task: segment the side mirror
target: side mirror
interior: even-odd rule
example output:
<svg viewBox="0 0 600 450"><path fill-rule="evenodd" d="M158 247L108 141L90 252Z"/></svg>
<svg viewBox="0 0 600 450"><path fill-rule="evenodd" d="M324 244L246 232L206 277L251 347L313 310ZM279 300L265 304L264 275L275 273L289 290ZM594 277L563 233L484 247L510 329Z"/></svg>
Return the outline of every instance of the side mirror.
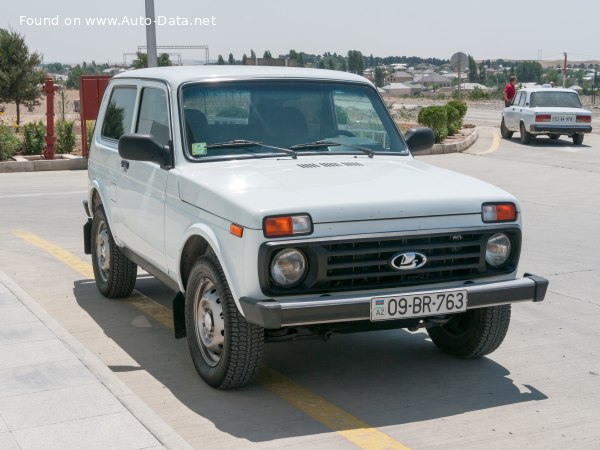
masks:
<svg viewBox="0 0 600 450"><path fill-rule="evenodd" d="M119 140L118 145L118 150L119 154L123 159L137 161L147 161L156 163L163 167L171 167L170 147L162 145L154 139L153 135L137 134L123 134Z"/></svg>
<svg viewBox="0 0 600 450"><path fill-rule="evenodd" d="M410 151L414 151L425 150L429 149L434 145L435 139L434 133L431 129L426 127L420 128L411 128L406 132L404 137L407 145Z"/></svg>

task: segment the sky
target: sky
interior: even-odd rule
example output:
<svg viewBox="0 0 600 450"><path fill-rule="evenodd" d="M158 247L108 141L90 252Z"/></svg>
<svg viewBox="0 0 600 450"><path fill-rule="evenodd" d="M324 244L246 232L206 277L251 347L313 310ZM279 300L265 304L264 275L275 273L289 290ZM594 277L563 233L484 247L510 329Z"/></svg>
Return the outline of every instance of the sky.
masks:
<svg viewBox="0 0 600 450"><path fill-rule="evenodd" d="M457 50L472 55L476 59L562 59L565 51L570 61L600 60L600 3L597 0L560 0L507 2L480 0L429 0L424 2L399 0L155 0L157 45L206 45L214 61L220 53L227 60L229 53L241 60L243 52L249 56L252 48L259 57L268 49L274 56L287 53L291 49L317 55L325 52L347 54L348 50L359 50L366 56L419 56L449 59ZM0 0L0 28L9 28L24 35L30 49L42 53L44 62L80 63L82 61L121 63L125 53L134 53L138 46L147 44L143 21L145 15L145 0L53 0L52 2ZM168 50L179 53L184 60L204 60L204 50ZM90 22L99 18L112 18L120 24L109 26ZM191 26L176 16L187 19ZM125 55L129 63L133 56Z"/></svg>

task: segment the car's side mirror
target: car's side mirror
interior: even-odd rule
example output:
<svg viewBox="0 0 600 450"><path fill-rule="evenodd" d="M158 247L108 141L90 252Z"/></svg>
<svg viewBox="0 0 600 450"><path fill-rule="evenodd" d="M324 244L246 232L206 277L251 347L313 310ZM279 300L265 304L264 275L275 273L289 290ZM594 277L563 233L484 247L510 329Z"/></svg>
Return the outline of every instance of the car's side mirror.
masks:
<svg viewBox="0 0 600 450"><path fill-rule="evenodd" d="M421 128L411 128L406 132L404 137L410 151L414 151L425 150L429 149L433 146L435 141L435 137L433 131L429 128L423 127Z"/></svg>
<svg viewBox="0 0 600 450"><path fill-rule="evenodd" d="M157 141L152 135L142 134L123 134L119 140L118 145L118 152L121 157L128 160L139 161L145 161L154 162L164 168L168 168L172 166L171 159L171 152L169 146L164 146Z"/></svg>

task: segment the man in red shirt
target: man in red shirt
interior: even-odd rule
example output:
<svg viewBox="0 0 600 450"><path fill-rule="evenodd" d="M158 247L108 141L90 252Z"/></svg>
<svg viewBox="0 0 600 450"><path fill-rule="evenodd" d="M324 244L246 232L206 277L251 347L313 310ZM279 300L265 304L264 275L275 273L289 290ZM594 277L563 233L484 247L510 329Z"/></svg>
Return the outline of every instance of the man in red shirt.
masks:
<svg viewBox="0 0 600 450"><path fill-rule="evenodd" d="M515 84L516 86L517 79L516 81L516 76L512 75L514 76L510 76L509 81L504 89L504 95L505 107L506 107L510 106L515 95L516 91Z"/></svg>

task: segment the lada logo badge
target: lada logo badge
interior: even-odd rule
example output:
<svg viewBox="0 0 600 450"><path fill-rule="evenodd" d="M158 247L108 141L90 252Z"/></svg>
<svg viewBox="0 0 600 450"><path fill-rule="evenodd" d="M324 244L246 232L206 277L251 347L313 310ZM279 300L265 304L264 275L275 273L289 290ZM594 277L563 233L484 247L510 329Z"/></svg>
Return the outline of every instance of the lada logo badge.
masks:
<svg viewBox="0 0 600 450"><path fill-rule="evenodd" d="M396 270L412 270L420 268L424 266L427 262L427 258L424 254L416 252L405 252L403 253L399 253L392 256L389 262L390 266Z"/></svg>

